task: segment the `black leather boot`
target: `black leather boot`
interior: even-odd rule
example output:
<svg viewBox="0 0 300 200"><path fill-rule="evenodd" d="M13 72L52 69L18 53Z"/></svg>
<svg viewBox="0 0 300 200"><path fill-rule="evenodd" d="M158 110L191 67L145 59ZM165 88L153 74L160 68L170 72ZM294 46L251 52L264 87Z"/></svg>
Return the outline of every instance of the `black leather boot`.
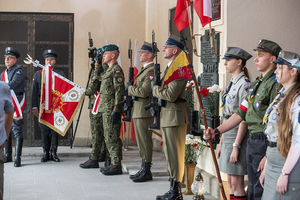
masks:
<svg viewBox="0 0 300 200"><path fill-rule="evenodd" d="M41 162L48 162L46 161L50 160L49 149L50 149L50 145L49 136L47 135L41 134L41 138L43 151L44 153L43 152L43 157L41 158Z"/></svg>
<svg viewBox="0 0 300 200"><path fill-rule="evenodd" d="M98 162L104 162L106 157L105 154L100 153L99 156Z"/></svg>
<svg viewBox="0 0 300 200"><path fill-rule="evenodd" d="M176 180L171 179L170 186L170 190L162 196L158 196L157 195L156 200L183 200L183 199L181 191L180 182L174 181Z"/></svg>
<svg viewBox="0 0 300 200"><path fill-rule="evenodd" d="M121 164L119 165L111 165L106 168L102 171L101 170L102 174L107 175L117 175L122 174L122 168Z"/></svg>
<svg viewBox="0 0 300 200"><path fill-rule="evenodd" d="M6 160L5 163L10 162L12 162L12 140L11 133L10 133L7 139L7 141L5 147Z"/></svg>
<svg viewBox="0 0 300 200"><path fill-rule="evenodd" d="M151 162L145 162L144 164L144 168L139 176L136 177L132 179L134 183L135 182L145 182L151 180L153 180L151 170L150 171L151 166Z"/></svg>
<svg viewBox="0 0 300 200"><path fill-rule="evenodd" d="M142 172L143 172L145 167L144 168L145 164L145 161L142 159L141 169L135 174L134 175L130 175L129 179L130 177L130 179L134 179L139 176L140 176Z"/></svg>
<svg viewBox="0 0 300 200"><path fill-rule="evenodd" d="M22 152L23 138L16 138L15 143L15 156L14 167L20 167L21 165L21 156Z"/></svg>
<svg viewBox="0 0 300 200"><path fill-rule="evenodd" d="M93 160L89 158L89 160L85 161L87 162L82 163L79 165L80 167L85 169L88 168L99 168L99 165L97 160Z"/></svg>
<svg viewBox="0 0 300 200"><path fill-rule="evenodd" d="M51 149L50 153L53 161L56 162L60 162L60 160L57 155L56 152L57 154L58 142L58 134L56 133L52 133L51 136Z"/></svg>
<svg viewBox="0 0 300 200"><path fill-rule="evenodd" d="M111 158L110 157L106 157L105 160L104 167L100 168L100 172L101 172L107 169L111 164Z"/></svg>

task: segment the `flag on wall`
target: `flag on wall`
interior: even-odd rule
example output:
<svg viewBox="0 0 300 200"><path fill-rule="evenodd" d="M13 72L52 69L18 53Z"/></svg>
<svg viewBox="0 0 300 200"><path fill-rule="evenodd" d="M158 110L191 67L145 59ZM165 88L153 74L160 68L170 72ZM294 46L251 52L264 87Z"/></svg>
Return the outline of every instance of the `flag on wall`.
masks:
<svg viewBox="0 0 300 200"><path fill-rule="evenodd" d="M176 10L175 11L174 22L178 30L179 31L180 31L186 27L189 26L189 20L192 20L188 17L192 15L188 15L188 10L190 10L190 6L191 4L190 0L177 0ZM187 11L187 4L188 3L189 8Z"/></svg>
<svg viewBox="0 0 300 200"><path fill-rule="evenodd" d="M212 21L212 11L211 0L195 0L194 3L194 8L196 12L200 19L202 26L203 27Z"/></svg>
<svg viewBox="0 0 300 200"><path fill-rule="evenodd" d="M73 120L85 96L85 90L81 87L72 82L64 77L52 71L50 66L43 69L42 75L42 79L41 98L40 105L39 122L49 127L54 130L58 133L63 136L65 135ZM51 107L46 109L46 104ZM51 90L47 93L45 92L49 89ZM49 73L50 70L53 73Z"/></svg>
<svg viewBox="0 0 300 200"><path fill-rule="evenodd" d="M171 64L168 69L165 75L164 74L161 90L162 90L164 86L174 80L179 79L192 79L192 75L191 75L189 67L188 68L189 62L184 51L181 51L176 57Z"/></svg>

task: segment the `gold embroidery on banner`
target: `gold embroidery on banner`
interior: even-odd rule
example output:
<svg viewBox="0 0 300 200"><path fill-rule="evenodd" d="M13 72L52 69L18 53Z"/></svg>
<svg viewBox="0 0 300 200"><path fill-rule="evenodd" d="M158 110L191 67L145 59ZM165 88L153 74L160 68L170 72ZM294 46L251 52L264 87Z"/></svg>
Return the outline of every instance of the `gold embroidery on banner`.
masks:
<svg viewBox="0 0 300 200"><path fill-rule="evenodd" d="M62 116L59 116L55 117L55 124L58 126L63 126L65 124L65 120Z"/></svg>
<svg viewBox="0 0 300 200"><path fill-rule="evenodd" d="M77 101L79 97L79 93L75 90L70 90L72 91L69 91L68 95L70 100L73 101Z"/></svg>

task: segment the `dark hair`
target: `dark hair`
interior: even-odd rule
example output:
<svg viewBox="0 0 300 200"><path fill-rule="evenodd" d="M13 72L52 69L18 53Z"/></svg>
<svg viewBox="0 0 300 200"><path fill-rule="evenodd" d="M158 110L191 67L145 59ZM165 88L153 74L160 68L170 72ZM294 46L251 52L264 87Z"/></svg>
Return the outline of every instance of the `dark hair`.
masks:
<svg viewBox="0 0 300 200"><path fill-rule="evenodd" d="M245 76L249 79L250 79L250 75L247 68L246 67L246 60L242 59L241 58L242 62L242 71L244 71Z"/></svg>

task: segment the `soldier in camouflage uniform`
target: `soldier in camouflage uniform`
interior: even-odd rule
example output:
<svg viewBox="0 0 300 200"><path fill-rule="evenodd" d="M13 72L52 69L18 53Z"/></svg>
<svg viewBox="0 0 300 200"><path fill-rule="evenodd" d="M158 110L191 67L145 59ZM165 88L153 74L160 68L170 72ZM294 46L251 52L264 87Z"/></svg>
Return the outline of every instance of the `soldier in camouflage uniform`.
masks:
<svg viewBox="0 0 300 200"><path fill-rule="evenodd" d="M99 168L99 166L98 162L102 162L105 160L106 156L106 148L104 140L104 134L102 117L101 113L98 112L98 109L93 108L94 104L96 104L95 99L97 98L94 96L98 95L99 90L101 82L98 80L108 67L106 63L102 65L97 63L97 57L95 57L95 69L93 73L92 79L86 91L85 95L90 97L89 98L89 105L88 109L90 109L90 123L92 135L92 152L90 158L85 162L80 164L81 169L82 168ZM97 53L101 53L101 48L99 48Z"/></svg>
<svg viewBox="0 0 300 200"><path fill-rule="evenodd" d="M111 165L99 170L105 175L113 175L122 174L121 159L122 161L122 142L119 137L121 125L121 115L123 112L123 108L118 103L123 100L123 96L125 87L124 82L124 74L122 68L118 65L117 60L119 53L119 48L115 45L110 44L102 47L103 55L103 63L108 64L109 68L105 72L101 78L100 94L99 111L102 115L104 132L105 143L111 159Z"/></svg>

